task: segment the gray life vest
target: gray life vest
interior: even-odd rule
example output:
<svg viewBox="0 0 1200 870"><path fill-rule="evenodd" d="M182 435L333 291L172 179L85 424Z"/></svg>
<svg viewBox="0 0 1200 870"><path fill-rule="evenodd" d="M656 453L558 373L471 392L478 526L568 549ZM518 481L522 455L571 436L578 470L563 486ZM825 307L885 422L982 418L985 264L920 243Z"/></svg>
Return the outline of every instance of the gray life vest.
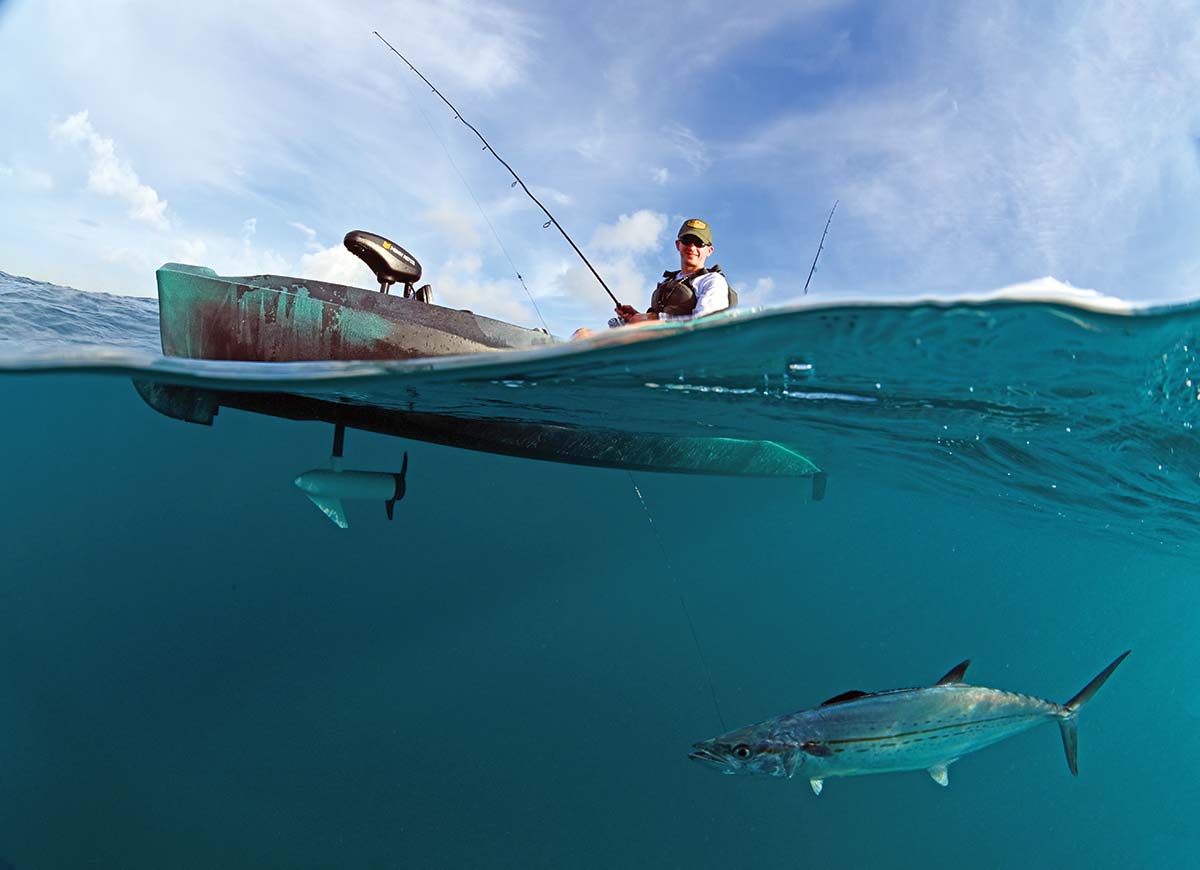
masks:
<svg viewBox="0 0 1200 870"><path fill-rule="evenodd" d="M647 311L675 316L691 314L696 306L697 295L692 283L694 279L709 273L722 273L719 265L715 264L710 268L705 268L682 279L677 277L678 271L664 271L662 280L655 288ZM729 308L737 305L737 293L729 286Z"/></svg>

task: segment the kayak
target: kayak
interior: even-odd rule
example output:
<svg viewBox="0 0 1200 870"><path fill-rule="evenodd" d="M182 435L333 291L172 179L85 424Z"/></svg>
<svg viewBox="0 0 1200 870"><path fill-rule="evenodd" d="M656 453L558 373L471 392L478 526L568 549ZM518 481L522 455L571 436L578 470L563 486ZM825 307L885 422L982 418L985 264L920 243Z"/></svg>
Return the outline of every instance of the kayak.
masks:
<svg viewBox="0 0 1200 870"><path fill-rule="evenodd" d="M430 286L416 287L422 269L412 255L380 236L356 230L346 236L345 246L365 261L381 283L378 291L306 279L269 275L226 278L203 266L168 263L157 270L161 340L164 355L191 359L279 363L330 360L397 360L544 348L561 343L545 332L434 304ZM370 394L333 400L307 394L196 387L136 380L137 391L151 407L173 418L210 426L222 406L288 419L325 421L334 425L497 454L591 466L682 473L813 478L813 497L824 495L824 475L808 458L786 445L768 441L637 433L572 426L471 418L401 409L371 402ZM399 283L403 293L388 292Z"/></svg>

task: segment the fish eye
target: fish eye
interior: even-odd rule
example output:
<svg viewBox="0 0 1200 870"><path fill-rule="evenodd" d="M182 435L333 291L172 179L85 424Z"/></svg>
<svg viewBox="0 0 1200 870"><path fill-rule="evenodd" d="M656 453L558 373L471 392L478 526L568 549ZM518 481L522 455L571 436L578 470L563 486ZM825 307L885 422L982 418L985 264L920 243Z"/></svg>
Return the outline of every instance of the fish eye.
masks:
<svg viewBox="0 0 1200 870"><path fill-rule="evenodd" d="M745 744L739 744L732 749L732 754L739 759L745 760L751 756L751 750L749 746Z"/></svg>

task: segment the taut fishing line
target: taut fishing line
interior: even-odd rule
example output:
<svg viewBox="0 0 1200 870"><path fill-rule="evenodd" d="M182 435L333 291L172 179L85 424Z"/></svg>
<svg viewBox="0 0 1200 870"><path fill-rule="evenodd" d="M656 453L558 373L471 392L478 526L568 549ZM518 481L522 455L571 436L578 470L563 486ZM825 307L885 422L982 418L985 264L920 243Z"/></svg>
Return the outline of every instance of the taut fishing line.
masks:
<svg viewBox="0 0 1200 870"><path fill-rule="evenodd" d="M670 574L684 612L710 692L716 713L723 732L727 730L719 704L710 670L704 655L702 647L679 580L654 522L652 514L631 472L627 472L635 493L645 512L654 537Z"/></svg>

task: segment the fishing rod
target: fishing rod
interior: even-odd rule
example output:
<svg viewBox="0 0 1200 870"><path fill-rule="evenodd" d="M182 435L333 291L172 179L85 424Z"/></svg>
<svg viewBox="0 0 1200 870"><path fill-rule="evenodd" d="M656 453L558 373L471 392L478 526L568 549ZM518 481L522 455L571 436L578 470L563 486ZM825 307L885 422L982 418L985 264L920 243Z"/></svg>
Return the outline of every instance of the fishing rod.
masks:
<svg viewBox="0 0 1200 870"><path fill-rule="evenodd" d="M819 258L835 210L840 200L836 200L828 217L816 254L805 283L803 295L807 295L807 290Z"/></svg>
<svg viewBox="0 0 1200 870"><path fill-rule="evenodd" d="M512 168L492 147L477 129L463 117L457 109L415 66L377 31L372 32L398 57L453 111L455 118L468 127L482 142L485 150L489 152L505 167L522 189L549 219L542 227L547 228L552 225L557 229L580 257L618 308L621 304L597 271L559 223L542 203L529 189Z"/></svg>

